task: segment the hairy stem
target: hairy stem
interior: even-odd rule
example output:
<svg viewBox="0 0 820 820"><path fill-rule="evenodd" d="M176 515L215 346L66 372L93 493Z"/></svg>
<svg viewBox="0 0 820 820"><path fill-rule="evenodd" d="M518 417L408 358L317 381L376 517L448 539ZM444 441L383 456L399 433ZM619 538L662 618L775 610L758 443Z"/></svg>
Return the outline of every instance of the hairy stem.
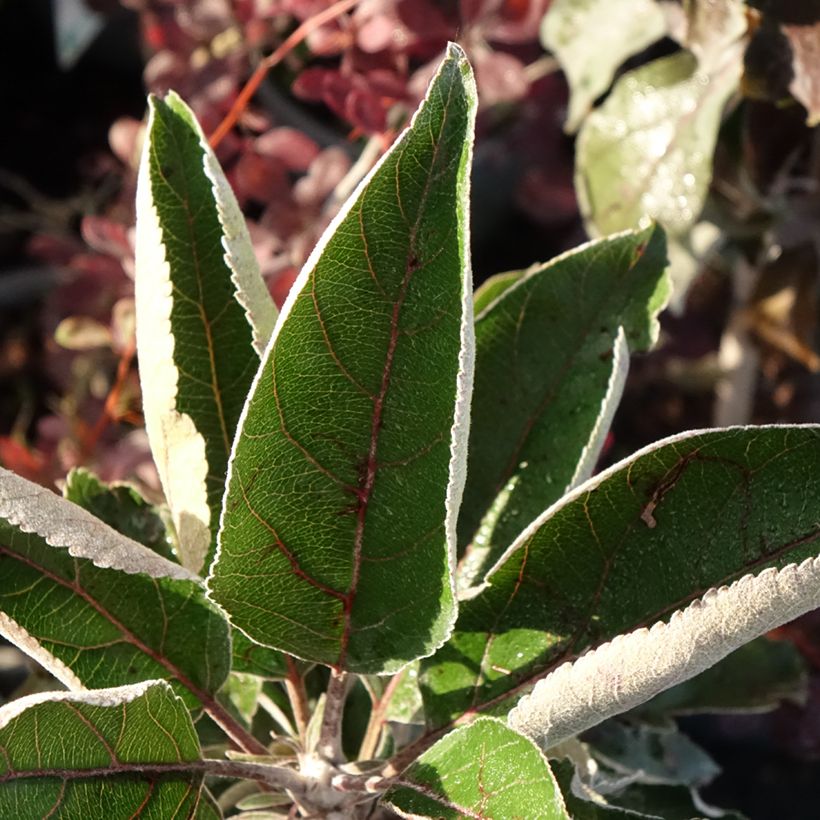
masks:
<svg viewBox="0 0 820 820"><path fill-rule="evenodd" d="M303 677L294 658L286 654L287 674L284 680L285 689L291 706L296 727L300 741L304 744L306 736L306 732L310 719L310 712Z"/></svg>
<svg viewBox="0 0 820 820"><path fill-rule="evenodd" d="M373 703L368 723L359 753L359 760L368 760L374 757L385 720L385 714L397 687L406 673L406 669L393 676L387 685L381 697Z"/></svg>
<svg viewBox="0 0 820 820"><path fill-rule="evenodd" d="M239 723L215 698L205 696L202 692L197 693L207 714L226 734L233 743L242 751L250 754L265 755L269 754L268 748Z"/></svg>
<svg viewBox="0 0 820 820"><path fill-rule="evenodd" d="M341 735L342 721L347 690L348 673L331 670L331 675L326 695L325 709L316 750L321 757L334 764L342 762L343 758L341 743Z"/></svg>

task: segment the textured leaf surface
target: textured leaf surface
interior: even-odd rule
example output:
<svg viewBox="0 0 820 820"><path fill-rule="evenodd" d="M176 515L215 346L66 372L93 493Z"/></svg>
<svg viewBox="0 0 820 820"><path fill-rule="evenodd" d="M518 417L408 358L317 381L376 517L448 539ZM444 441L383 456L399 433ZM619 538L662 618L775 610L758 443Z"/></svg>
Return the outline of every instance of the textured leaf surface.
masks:
<svg viewBox="0 0 820 820"><path fill-rule="evenodd" d="M109 820L122 817L167 819L209 816L198 811L202 774L185 770L185 764L200 760L200 746L186 708L165 683L153 681L125 687L78 693L47 693L23 698L0 709L0 816L7 818L35 818L55 817L88 820Z"/></svg>
<svg viewBox="0 0 820 820"><path fill-rule="evenodd" d="M462 605L454 634L433 659L423 662L422 688L431 722L444 723L465 709L511 706L508 698L559 665L626 632L655 624L653 646L645 651L640 632L626 644L609 644L604 655L614 667L596 667L601 690L596 696L571 687L581 684L570 664L553 683L563 682L561 692L542 691L553 707L598 721L621 710L612 700L633 706L713 664L735 648L776 624L760 627L774 613L793 618L810 595L820 596L820 584L796 574L795 564L820 553L820 429L813 427L755 427L691 433L657 443L595 477L552 507L523 534L488 576L488 587ZM656 624L695 601L688 614L670 633ZM746 576L728 597L714 589ZM759 574L766 568L793 566L787 575ZM625 660L630 645L646 676ZM669 652L666 658L647 659L646 651ZM726 607L742 606L728 622ZM570 690L588 699L586 711ZM582 667L591 671L592 655L586 655ZM637 701L636 687L648 686Z"/></svg>
<svg viewBox="0 0 820 820"><path fill-rule="evenodd" d="M457 509L463 483L469 390L472 373L472 300L467 233L467 191L475 101L474 81L462 51L452 45L411 125L362 184L328 230L292 290L255 383L234 450L220 538L220 552L209 582L213 596L228 609L233 623L255 639L304 658L360 672L385 672L430 652L446 638L455 615L451 575Z"/></svg>
<svg viewBox="0 0 820 820"><path fill-rule="evenodd" d="M639 715L651 717L705 713L763 711L774 709L783 701L801 703L805 701L808 681L805 662L797 649L790 643L759 638L740 648L714 666L694 678L663 692L638 708Z"/></svg>
<svg viewBox="0 0 820 820"><path fill-rule="evenodd" d="M599 234L637 227L645 217L657 220L671 233L682 233L700 214L712 174L712 159L723 107L739 81L741 63L735 46L724 53L724 62L712 73L701 72L693 55L683 52L655 61L620 77L604 104L588 117L579 135L576 158L576 187L582 212L591 233Z"/></svg>
<svg viewBox="0 0 820 820"><path fill-rule="evenodd" d="M75 468L68 474L63 491L64 498L82 507L123 535L140 543L172 561L176 560L167 537L164 523L157 509L144 499L134 487L126 484L107 485L87 469Z"/></svg>
<svg viewBox="0 0 820 820"><path fill-rule="evenodd" d="M480 579L530 522L572 487L586 479L594 468L625 380L629 351L648 349L658 336L657 316L667 297L665 242L661 229L654 227L593 242L534 268L476 317L476 364L467 479L459 521L459 546L471 545L462 563L462 580Z"/></svg>
<svg viewBox="0 0 820 820"><path fill-rule="evenodd" d="M686 32L684 38L685 45L696 55L701 69L708 71L720 66L725 57L726 50L743 35L747 27L746 4L741 0L710 0L706 2L685 2Z"/></svg>
<svg viewBox="0 0 820 820"><path fill-rule="evenodd" d="M165 100L149 99L149 119L137 193L136 293L137 337L144 410L150 443L177 530L183 564L197 572L207 567L213 553L229 454L240 413L259 362L259 354L271 332L276 313L257 266L242 215L213 154L191 111L173 92Z"/></svg>
<svg viewBox="0 0 820 820"><path fill-rule="evenodd" d="M629 57L640 52L665 35L666 23L663 13L656 0L553 0L542 24L541 37L544 46L556 56L566 74L571 94L565 129L571 133L577 129L597 98L607 90L619 66Z"/></svg>
<svg viewBox="0 0 820 820"><path fill-rule="evenodd" d="M517 817L537 817L546 820L568 820L561 795L546 759L532 743L497 720L485 718L452 732L433 746L408 768L383 798L404 816L439 818L443 820L454 820L462 818L480 818L484 820L500 820Z"/></svg>
<svg viewBox="0 0 820 820"><path fill-rule="evenodd" d="M187 571L101 523L83 509L30 482L4 470L0 472L0 633L24 650L70 688L115 686L153 678L167 678L190 706L196 706L218 688L227 676L229 665L228 626L221 614L206 600L201 581Z"/></svg>

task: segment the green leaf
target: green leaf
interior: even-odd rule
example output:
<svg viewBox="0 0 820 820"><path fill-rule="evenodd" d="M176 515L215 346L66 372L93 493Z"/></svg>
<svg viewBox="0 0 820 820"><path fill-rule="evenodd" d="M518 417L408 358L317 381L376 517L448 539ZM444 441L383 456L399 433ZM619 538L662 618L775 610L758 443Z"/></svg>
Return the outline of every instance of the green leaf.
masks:
<svg viewBox="0 0 820 820"><path fill-rule="evenodd" d="M260 274L241 212L212 152L190 109L172 91L165 100L149 98L149 118L137 190L136 289L137 341L145 418L151 447L177 531L183 565L197 572L207 567L213 554L230 448L246 396L277 313Z"/></svg>
<svg viewBox="0 0 820 820"><path fill-rule="evenodd" d="M622 76L603 105L589 116L579 134L576 157L576 187L580 205L590 233L598 235L635 227L648 218L657 220L672 234L682 233L699 217L712 175L712 158L724 104L737 87L741 71L740 51L734 46L727 50L719 70L709 74L698 69L697 62L691 54L683 52L654 61Z"/></svg>
<svg viewBox="0 0 820 820"><path fill-rule="evenodd" d="M485 280L475 292L473 301L474 307L474 314L477 316L508 289L522 279L532 270L541 266L535 265L529 269L520 271L510 271L494 275Z"/></svg>
<svg viewBox="0 0 820 820"><path fill-rule="evenodd" d="M494 718L482 718L470 725L451 732L422 755L401 775L382 800L407 816L455 820L459 818L482 818L486 820L502 820L515 817L537 817L543 820L569 820L561 795L546 759L532 743Z"/></svg>
<svg viewBox="0 0 820 820"><path fill-rule="evenodd" d="M552 720L557 731L543 740L551 745L611 715L638 705L664 689L702 671L748 640L820 603L820 583L810 584L815 564L796 565L820 552L820 526L817 512L820 501L820 427L748 427L689 433L656 443L587 482L549 509L525 531L487 577L487 586L461 607L454 635L433 659L424 662L421 684L430 722L443 725L469 708L501 711L540 678L563 664L558 674L538 683L540 694L521 714L544 728ZM573 665L568 664L594 646L600 648Z"/></svg>
<svg viewBox="0 0 820 820"><path fill-rule="evenodd" d="M232 629L232 670L236 672L245 673L268 679L281 679L287 674L287 668L285 658L281 653L269 647L260 645L253 641L238 629Z"/></svg>
<svg viewBox="0 0 820 820"><path fill-rule="evenodd" d="M120 533L140 543L172 561L176 560L166 534L165 525L157 509L146 501L133 486L124 483L108 485L91 472L83 468L74 468L68 473L63 491L64 498L85 509Z"/></svg>
<svg viewBox="0 0 820 820"><path fill-rule="evenodd" d="M468 237L468 181L476 100L472 73L461 49L452 44L410 126L358 188L324 236L293 287L248 401L232 457L217 560L209 581L213 597L230 612L232 622L256 640L309 660L364 673L386 673L436 649L450 632L456 609L451 569L455 548L455 518L463 484L472 364L472 321Z"/></svg>
<svg viewBox="0 0 820 820"><path fill-rule="evenodd" d="M570 86L570 103L565 127L568 132L576 131L598 97L607 90L618 67L628 58L642 51L666 33L666 21L660 5L653 0L553 0L542 23L541 38L544 47L552 52L560 62Z"/></svg>
<svg viewBox="0 0 820 820"><path fill-rule="evenodd" d="M642 717L656 718L660 716L723 712L767 711L776 708L783 701L803 703L806 697L807 675L805 662L797 649L788 642L772 641L764 637L746 644L712 667L693 678L661 693L638 708L637 712Z"/></svg>
<svg viewBox="0 0 820 820"><path fill-rule="evenodd" d="M590 243L530 270L476 317L476 366L467 478L459 521L459 546L471 545L462 560L460 583L480 579L531 520L573 487L585 480L594 468L623 388L630 351L649 349L658 336L657 316L667 300L666 251L662 230L652 227Z"/></svg>
<svg viewBox="0 0 820 820"><path fill-rule="evenodd" d="M574 770L572 764L565 760L550 762L562 792L569 813L573 820L634 820L639 817L655 820L700 820L704 815L704 809L709 810L709 816L738 820L742 820L740 815L726 813L704 805L703 800L698 797L696 805L694 790L680 786L650 785L639 783L623 786L618 790L601 794L583 784L573 783ZM582 798L575 790L587 795Z"/></svg>
<svg viewBox="0 0 820 820"><path fill-rule="evenodd" d="M0 633L21 648L70 688L98 688L126 684L151 678L169 679L175 690L191 708L207 702L227 677L230 662L228 626L220 612L206 600L200 578L115 531L81 508L8 471L0 470Z"/></svg>
<svg viewBox="0 0 820 820"><path fill-rule="evenodd" d="M150 681L129 686L78 693L46 693L22 698L0 709L0 816L8 818L56 817L89 820L107 820L121 817L148 818L197 817L203 773L186 768L185 764L200 761L201 755L198 740L186 708L165 683Z"/></svg>
<svg viewBox="0 0 820 820"><path fill-rule="evenodd" d="M661 785L684 785L690 787L706 785L719 774L720 768L706 752L674 727L652 727L637 723L628 724L620 720L614 719L603 722L584 734L584 743L590 746L594 758L619 774L627 776L639 775L640 782Z"/></svg>

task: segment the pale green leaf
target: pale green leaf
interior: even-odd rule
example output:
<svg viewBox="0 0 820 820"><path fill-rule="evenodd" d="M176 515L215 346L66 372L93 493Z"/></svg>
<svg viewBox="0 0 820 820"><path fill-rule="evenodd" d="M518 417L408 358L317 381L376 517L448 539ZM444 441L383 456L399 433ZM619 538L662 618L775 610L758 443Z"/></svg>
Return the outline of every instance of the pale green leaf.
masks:
<svg viewBox="0 0 820 820"><path fill-rule="evenodd" d="M543 45L554 54L561 64L570 86L570 101L565 128L569 132L576 131L598 97L608 89L619 66L628 58L642 51L665 34L666 22L660 6L655 0L553 0L542 23L541 38Z"/></svg>
<svg viewBox="0 0 820 820"><path fill-rule="evenodd" d="M589 231L595 235L636 227L648 219L658 220L672 235L682 233L695 221L701 212L712 175L712 159L724 104L737 87L742 67L738 48L733 46L713 73L702 72L691 54L682 52L655 61L621 76L603 105L588 117L579 135L576 154L576 188L581 208Z"/></svg>
<svg viewBox="0 0 820 820"><path fill-rule="evenodd" d="M365 673L391 672L440 645L451 629L456 609L452 578L456 514L463 484L472 364L472 324L467 205L475 94L472 73L461 49L452 44L410 126L365 179L326 232L291 291L245 409L232 457L217 560L209 581L212 596L228 610L234 624L256 640L309 660Z"/></svg>
<svg viewBox="0 0 820 820"><path fill-rule="evenodd" d="M546 759L532 743L497 720L483 717L470 725L451 732L418 758L398 779L382 799L406 817L427 817L439 820L459 820L463 818L481 818L485 820L505 820L516 817L546 820L569 820L560 792Z"/></svg>
<svg viewBox="0 0 820 820"><path fill-rule="evenodd" d="M277 313L260 275L241 212L194 116L181 99L171 92L165 100L149 98L149 118L137 190L136 284L137 341L145 418L151 447L177 531L182 563L197 572L207 569L215 547L217 525L231 445L244 401L259 363L259 355L270 333Z"/></svg>

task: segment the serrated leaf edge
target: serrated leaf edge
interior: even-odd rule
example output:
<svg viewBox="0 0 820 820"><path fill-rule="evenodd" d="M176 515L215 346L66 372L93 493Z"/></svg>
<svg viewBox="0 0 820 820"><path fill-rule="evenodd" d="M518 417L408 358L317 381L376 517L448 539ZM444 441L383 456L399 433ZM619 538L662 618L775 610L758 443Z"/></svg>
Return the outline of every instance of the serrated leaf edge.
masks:
<svg viewBox="0 0 820 820"><path fill-rule="evenodd" d="M141 544L124 536L77 505L10 471L0 468L0 517L24 533L41 537L53 548L66 548L71 556L90 560L97 567L117 570L130 574L145 574L155 578L170 578L201 583L201 579L183 567L164 558Z"/></svg>
<svg viewBox="0 0 820 820"><path fill-rule="evenodd" d="M618 636L574 661L563 664L537 683L531 694L524 696L510 712L508 718L510 725L548 748L610 717L639 705L660 692L707 669L747 642L820 605L820 556L778 568L769 567L758 574L748 574L729 585L711 589L687 607L674 612L668 620Z"/></svg>

